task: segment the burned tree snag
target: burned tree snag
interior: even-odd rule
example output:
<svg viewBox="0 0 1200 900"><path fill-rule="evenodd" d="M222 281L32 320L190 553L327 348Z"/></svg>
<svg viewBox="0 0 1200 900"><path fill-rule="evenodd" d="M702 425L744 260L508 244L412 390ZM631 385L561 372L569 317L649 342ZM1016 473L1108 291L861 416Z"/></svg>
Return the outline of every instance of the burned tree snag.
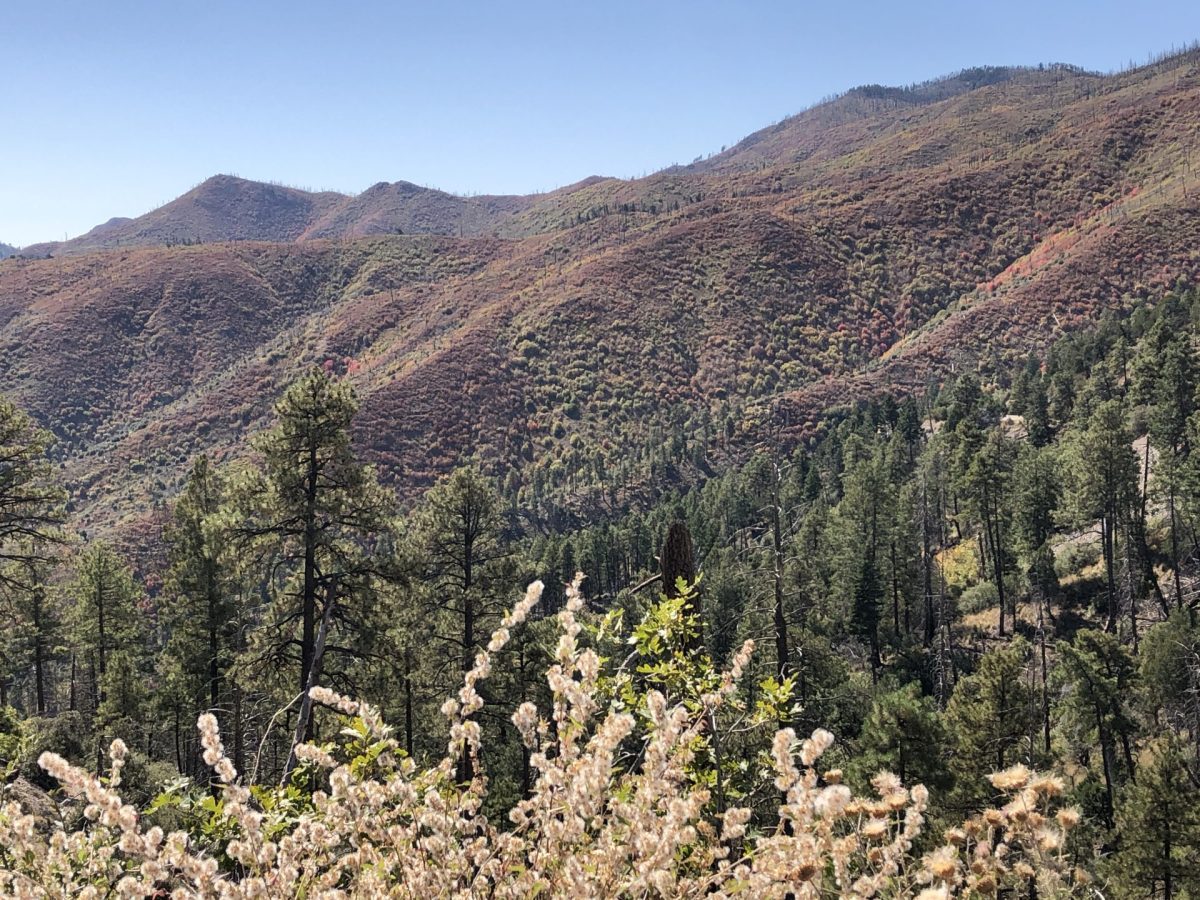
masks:
<svg viewBox="0 0 1200 900"><path fill-rule="evenodd" d="M693 585L697 579L692 540L689 530L683 522L677 521L669 527L660 556L663 590L668 599L682 596L677 583L681 578L688 585ZM700 631L688 639L692 649L698 649L701 643ZM701 611L694 599L687 612L698 617Z"/></svg>

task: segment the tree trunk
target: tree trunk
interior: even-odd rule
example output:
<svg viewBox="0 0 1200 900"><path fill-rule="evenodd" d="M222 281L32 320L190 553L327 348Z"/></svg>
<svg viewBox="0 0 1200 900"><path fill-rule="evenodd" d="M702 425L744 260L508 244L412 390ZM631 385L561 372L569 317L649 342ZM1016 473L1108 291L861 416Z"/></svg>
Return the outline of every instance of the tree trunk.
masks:
<svg viewBox="0 0 1200 900"><path fill-rule="evenodd" d="M1039 633L1040 655L1040 673L1042 700L1043 739L1044 751L1048 756L1051 751L1051 734L1050 705L1048 687L1048 672L1044 612L1046 600L1044 591L1039 589Z"/></svg>
<svg viewBox="0 0 1200 900"><path fill-rule="evenodd" d="M772 506L773 563L774 600L773 621L775 637L777 664L777 676L781 683L790 673L790 659L786 617L784 608L782 536L778 492L778 476L776 472L776 488Z"/></svg>
<svg viewBox="0 0 1200 900"><path fill-rule="evenodd" d="M302 615L300 690L306 694L315 657L317 592L316 575L316 508L318 471L316 442L309 444L306 478L306 502L304 528L304 553ZM307 728L311 728L311 718L301 718ZM313 734L309 731L302 735L304 740L311 740Z"/></svg>
<svg viewBox="0 0 1200 900"><path fill-rule="evenodd" d="M1183 609L1183 597L1179 567L1178 523L1176 510L1174 485L1172 483L1168 500L1171 541L1172 569L1177 609Z"/></svg>
<svg viewBox="0 0 1200 900"><path fill-rule="evenodd" d="M239 772L244 771L243 721L242 723L242 694L241 687L234 683L233 693L234 761L235 769Z"/></svg>
<svg viewBox="0 0 1200 900"><path fill-rule="evenodd" d="M97 587L95 601L97 605L98 629L98 650L99 672L97 680L97 710L106 698L105 676L106 672L106 638L105 605L103 594L103 581Z"/></svg>
<svg viewBox="0 0 1200 900"><path fill-rule="evenodd" d="M323 665L326 641L335 603L335 593L332 584L327 595L318 632L316 637L309 677L302 696L294 736L286 765L281 780L281 785L286 785L297 765L296 746L310 739L313 732L312 699L310 695L313 688L318 685Z"/></svg>
<svg viewBox="0 0 1200 900"><path fill-rule="evenodd" d="M695 585L696 573L692 540L687 526L682 521L677 521L669 527L660 558L663 588L667 598L677 598L681 596L677 584L680 578L689 586ZM688 642L688 649L697 650L702 646L701 632L698 628L696 633L690 636ZM695 616L699 619L700 612L695 596L684 613ZM775 637L778 642L779 634L778 629ZM779 622L778 617L776 621L777 629Z"/></svg>
<svg viewBox="0 0 1200 900"><path fill-rule="evenodd" d="M926 485L923 478L922 489L922 573L925 611L924 634L923 644L927 649L932 645L936 629L934 614L933 579L933 560L930 536L929 510Z"/></svg>
<svg viewBox="0 0 1200 900"><path fill-rule="evenodd" d="M34 668L36 711L39 716L45 715L46 710L44 677L45 655L45 640L42 607L44 596L40 587L35 589L33 599L34 655Z"/></svg>
<svg viewBox="0 0 1200 900"><path fill-rule="evenodd" d="M412 759L414 746L413 739L413 731L414 727L413 714L412 667L411 649L406 647L404 655L404 707L405 729L405 747L407 755Z"/></svg>
<svg viewBox="0 0 1200 900"><path fill-rule="evenodd" d="M889 559L891 571L891 581L894 631L898 640L902 633L900 624L899 593L895 539L893 538L889 543Z"/></svg>
<svg viewBox="0 0 1200 900"><path fill-rule="evenodd" d="M1165 900L1171 900L1173 893L1173 876L1171 855L1172 847L1172 837L1169 816L1165 823L1165 829L1163 846L1164 882L1164 894Z"/></svg>
<svg viewBox="0 0 1200 900"><path fill-rule="evenodd" d="M219 625L217 618L219 599L214 585L215 577L210 565L207 580L207 617L209 648L209 683L210 705L213 711L219 708L221 673L219 658Z"/></svg>
<svg viewBox="0 0 1200 900"><path fill-rule="evenodd" d="M1108 595L1105 631L1112 634L1115 630L1117 617L1116 579L1115 574L1115 548L1113 544L1113 521L1110 515L1106 514L1101 519L1102 550L1105 564Z"/></svg>

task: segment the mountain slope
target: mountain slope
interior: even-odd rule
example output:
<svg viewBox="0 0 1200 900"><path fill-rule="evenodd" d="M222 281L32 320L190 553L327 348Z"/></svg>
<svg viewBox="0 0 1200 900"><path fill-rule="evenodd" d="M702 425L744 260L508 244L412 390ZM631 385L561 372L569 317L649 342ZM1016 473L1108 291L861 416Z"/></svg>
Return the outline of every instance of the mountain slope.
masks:
<svg viewBox="0 0 1200 900"><path fill-rule="evenodd" d="M21 255L35 257L134 246L188 244L238 240L293 241L300 237L309 224L345 198L341 195L329 192L315 194L287 187L261 183L219 174L209 179L170 203L135 219L113 219L82 236L66 242L34 245L23 249Z"/></svg>
<svg viewBox="0 0 1200 900"><path fill-rule="evenodd" d="M376 184L359 195L349 196L332 192L315 193L218 174L157 210L136 218L114 218L79 237L62 242L31 245L16 252L30 259L124 248L202 244L236 241L292 242L319 239L344 239L383 234L411 233L476 236L502 231L513 217L554 195L461 197L404 182Z"/></svg>
<svg viewBox="0 0 1200 900"><path fill-rule="evenodd" d="M583 514L601 513L689 473L662 469L655 449L668 441L698 442L701 461L739 453L765 436L800 439L822 409L871 391L919 386L952 370L1022 353L1124 301L1200 275L1198 189L1187 162L1200 140L1200 70L1194 53L1121 75L1101 77L1069 69L992 71L896 98L883 88L849 94L701 164L632 181L596 179L530 198L456 198L407 185L379 185L355 198L211 184L159 220L228 223L194 211L233 190L245 224L278 208L273 241L119 249L0 264L0 372L12 393L61 436L59 455L84 522L102 528L173 492L190 456L203 449L234 456L268 419L272 398L307 364L325 364L351 378L362 400L358 445L406 497L466 455L475 454L531 491ZM580 468L606 473L607 492L574 479ZM136 219L112 229L146 238L158 232Z"/></svg>

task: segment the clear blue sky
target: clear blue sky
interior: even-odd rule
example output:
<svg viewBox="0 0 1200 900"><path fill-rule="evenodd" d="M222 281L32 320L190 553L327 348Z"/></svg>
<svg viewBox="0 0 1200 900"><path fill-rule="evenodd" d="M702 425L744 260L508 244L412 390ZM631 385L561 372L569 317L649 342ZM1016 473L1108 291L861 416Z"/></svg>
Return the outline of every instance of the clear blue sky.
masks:
<svg viewBox="0 0 1200 900"><path fill-rule="evenodd" d="M576 2L405 2L206 0L0 0L0 240L20 245L78 234L114 215L140 215L217 172L354 193L377 181L408 180L461 193L526 192L549 189L595 174L634 176L705 154L829 95L862 83L906 84L974 65L1064 61L1106 71L1200 37L1200 4L1196 0L903 2L706 0Z"/></svg>

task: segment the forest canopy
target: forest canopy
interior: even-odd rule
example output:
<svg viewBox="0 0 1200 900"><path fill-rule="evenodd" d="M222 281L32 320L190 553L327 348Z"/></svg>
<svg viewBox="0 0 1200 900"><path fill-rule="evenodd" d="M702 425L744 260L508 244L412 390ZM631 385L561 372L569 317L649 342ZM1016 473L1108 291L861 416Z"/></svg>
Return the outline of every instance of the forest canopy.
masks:
<svg viewBox="0 0 1200 900"><path fill-rule="evenodd" d="M163 518L153 554L120 535L77 534L49 457L50 436L12 403L0 403L0 758L6 774L0 829L1 888L17 895L231 896L537 896L992 896L1005 891L1034 896L1187 896L1200 892L1200 461L1196 374L1200 295L1181 289L1060 339L1043 354L958 374L917 393L875 395L826 410L816 432L795 446L772 441L714 467L722 430L654 435L661 472L684 458L708 476L679 482L582 527L537 514L548 493L604 485L596 460L538 490L481 459L467 459L415 502L403 506L358 455L352 438L357 402L348 379L318 366L287 388L248 454L223 465L201 455Z"/></svg>

